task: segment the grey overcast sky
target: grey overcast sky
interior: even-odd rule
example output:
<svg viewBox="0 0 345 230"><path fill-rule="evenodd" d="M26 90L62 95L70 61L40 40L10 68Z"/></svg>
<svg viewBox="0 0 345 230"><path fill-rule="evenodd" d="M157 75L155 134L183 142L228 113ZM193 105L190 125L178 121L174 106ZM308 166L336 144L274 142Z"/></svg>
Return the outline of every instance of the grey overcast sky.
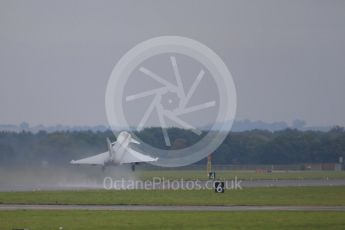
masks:
<svg viewBox="0 0 345 230"><path fill-rule="evenodd" d="M345 1L294 0L284 1L270 0L248 1L139 1L26 1L0 0L0 123L19 123L25 120L31 124L44 124L89 125L106 124L105 105L104 99L107 81L114 66L123 54L139 42L156 36L169 35L185 36L200 41L215 51L224 61L232 73L237 90L238 98L237 119L263 120L267 122L280 121L290 122L296 119L306 120L308 125L345 125Z"/></svg>

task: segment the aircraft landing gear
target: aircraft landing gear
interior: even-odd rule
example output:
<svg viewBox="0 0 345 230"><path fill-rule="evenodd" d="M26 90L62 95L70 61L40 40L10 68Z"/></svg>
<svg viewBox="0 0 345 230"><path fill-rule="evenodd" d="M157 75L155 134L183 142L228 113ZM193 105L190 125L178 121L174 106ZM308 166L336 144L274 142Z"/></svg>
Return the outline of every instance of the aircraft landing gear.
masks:
<svg viewBox="0 0 345 230"><path fill-rule="evenodd" d="M136 171L135 170L135 165L137 164L133 163L132 162L131 167L132 172Z"/></svg>

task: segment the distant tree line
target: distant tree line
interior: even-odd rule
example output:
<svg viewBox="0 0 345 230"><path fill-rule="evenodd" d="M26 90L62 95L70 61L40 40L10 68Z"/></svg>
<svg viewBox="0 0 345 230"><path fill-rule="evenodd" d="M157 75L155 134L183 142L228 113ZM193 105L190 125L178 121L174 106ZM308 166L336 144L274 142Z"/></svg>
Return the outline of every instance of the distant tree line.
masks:
<svg viewBox="0 0 345 230"><path fill-rule="evenodd" d="M327 132L317 131L302 131L295 129L287 129L273 132L262 130L255 130L239 132L230 132L222 144L213 154L213 163L218 164L294 164L310 162L337 162L340 156L345 157L345 130L341 127L336 127ZM115 140L113 133L109 131L69 131L49 133L42 131L34 133L24 131L19 133L11 132L0 132L0 165L35 164L58 164L56 165L66 164L72 159L76 159L106 151L106 144L105 139L109 137ZM170 136L172 141L172 149L184 148L196 142L200 137L188 130L173 128L168 130ZM168 149L165 145L162 133L160 128L148 128L135 134L142 140L156 147Z"/></svg>

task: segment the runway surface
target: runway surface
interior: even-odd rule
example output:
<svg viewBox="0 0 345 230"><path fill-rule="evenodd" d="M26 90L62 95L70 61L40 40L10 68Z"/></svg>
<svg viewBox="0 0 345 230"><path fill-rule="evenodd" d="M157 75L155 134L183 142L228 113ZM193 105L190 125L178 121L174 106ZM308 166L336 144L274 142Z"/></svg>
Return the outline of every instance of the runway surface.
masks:
<svg viewBox="0 0 345 230"><path fill-rule="evenodd" d="M302 186L345 186L345 179L302 179L298 180L237 180L237 182L242 188L259 187L279 187ZM76 184L68 183L46 184L0 184L0 191L31 191L44 190L48 191L55 190L77 190L100 189L104 189L103 183L98 181L93 183L74 183ZM119 183L115 186L111 188L117 190L126 189L145 189L142 187L136 187L128 186L131 184L130 181L126 181L123 184ZM196 181L201 189L213 189L213 181ZM165 189L169 188L168 183L157 183L153 186L151 182L151 186L145 187L151 190L158 189ZM172 184L179 189L188 188L188 181L176 181L177 183ZM234 181L226 180L225 185L226 189L233 189Z"/></svg>
<svg viewBox="0 0 345 230"><path fill-rule="evenodd" d="M145 205L31 205L9 204L0 204L0 211L9 210L91 210L95 211L99 210L108 211L345 211L345 206L163 206L151 205L153 206Z"/></svg>

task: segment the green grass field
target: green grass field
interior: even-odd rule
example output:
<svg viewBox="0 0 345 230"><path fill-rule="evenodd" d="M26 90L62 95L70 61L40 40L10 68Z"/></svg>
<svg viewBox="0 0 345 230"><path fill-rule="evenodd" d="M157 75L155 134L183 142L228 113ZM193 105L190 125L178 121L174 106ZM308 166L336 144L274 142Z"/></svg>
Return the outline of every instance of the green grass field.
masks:
<svg viewBox="0 0 345 230"><path fill-rule="evenodd" d="M35 204L103 204L107 205L116 204L130 204L159 205L345 205L345 186L324 186L322 187L281 187L259 188L246 188L242 190L226 190L224 194L218 194L211 190L115 190L94 190L72 191L46 191L24 192L0 192L0 203Z"/></svg>
<svg viewBox="0 0 345 230"><path fill-rule="evenodd" d="M268 211L228 212L164 211L62 211L42 211L25 210L21 211L0 211L0 229L26 228L31 229L58 229L62 226L64 230L73 229L183 229L344 229L345 223L345 212L322 211L311 211L307 212L297 211ZM0 203L35 204L103 204L107 205L116 204L175 205L306 205L311 206L316 205L321 206L336 205L345 206L345 186L333 186L331 187L281 187L259 188L248 188L241 190L228 190L223 194L217 194L210 190L134 190L120 191L110 190L57 191L15 192L0 192Z"/></svg>
<svg viewBox="0 0 345 230"><path fill-rule="evenodd" d="M77 229L93 230L97 229L181 229L279 229L344 229L345 223L345 212L248 212L184 212L168 211L162 212L152 211L148 212L138 211L0 211L0 229L27 228L34 230L58 229L62 226L64 230Z"/></svg>
<svg viewBox="0 0 345 230"><path fill-rule="evenodd" d="M247 180L273 179L345 179L345 171L274 171L270 173L259 173L254 171L236 170L220 170L216 172L217 178L227 179L231 179L235 178L235 175L238 179ZM207 175L206 171L202 170L140 170L140 167L134 174L141 179L151 179L154 177L158 177L168 179L178 179L183 178L189 180L197 180L195 179L203 180L207 179Z"/></svg>

